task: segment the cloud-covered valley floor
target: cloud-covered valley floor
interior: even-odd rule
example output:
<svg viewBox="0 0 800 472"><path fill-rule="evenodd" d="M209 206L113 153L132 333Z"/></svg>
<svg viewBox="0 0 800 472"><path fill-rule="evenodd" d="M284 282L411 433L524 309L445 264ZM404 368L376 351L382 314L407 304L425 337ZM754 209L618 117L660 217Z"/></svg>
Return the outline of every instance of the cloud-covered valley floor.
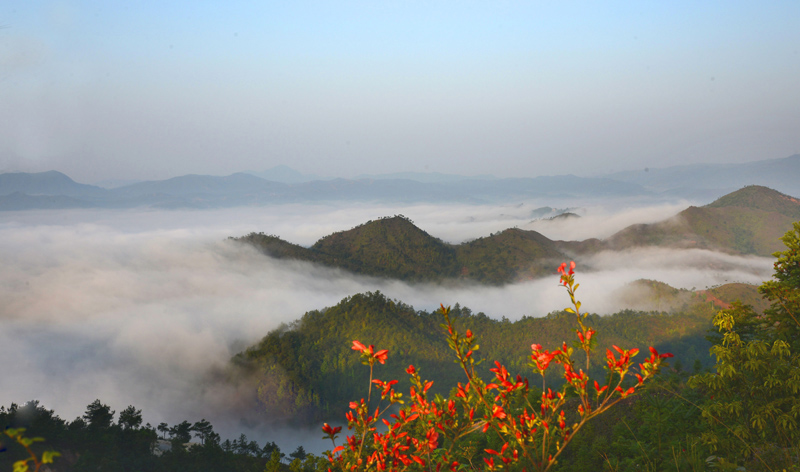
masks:
<svg viewBox="0 0 800 472"><path fill-rule="evenodd" d="M284 206L203 211L67 211L10 212L0 215L0 343L3 347L0 399L1 405L37 399L69 421L83 413L87 404L98 398L118 411L130 404L143 409L144 419L154 424L208 418L224 436L260 430L264 438L292 448L301 443L309 450L320 450L328 445L314 446L303 431L269 438L270 432L226 416L227 406L240 397L233 387L212 380L214 375L236 353L279 325L299 318L304 312L336 304L344 297L360 292L377 290L422 310L456 302L496 318L518 319L523 316L540 316L565 307L568 301L554 274L551 278L499 287L416 285L349 275L339 271L297 262L273 260L225 238L260 230L306 246L321 237L385 215L404 214L432 235L454 244L514 226L526 227L533 206L444 206L382 207L366 205L346 207L288 205ZM583 306L590 311L607 314L622 308L608 293L638 278L657 279L679 288L699 288L727 282L759 283L771 274L771 259L733 256L698 250L642 249L625 253L600 253L587 262L596 270L579 274ZM594 236L604 237L631 223L656 221L683 209L677 204L612 212L591 208L571 229L566 221L550 227L542 221L534 228L553 239L582 239Z"/></svg>

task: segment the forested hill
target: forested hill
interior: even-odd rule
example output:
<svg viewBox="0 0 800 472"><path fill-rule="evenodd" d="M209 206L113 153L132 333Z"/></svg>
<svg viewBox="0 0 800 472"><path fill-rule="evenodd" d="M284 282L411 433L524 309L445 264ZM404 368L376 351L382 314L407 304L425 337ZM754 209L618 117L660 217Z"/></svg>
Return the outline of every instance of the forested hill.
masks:
<svg viewBox="0 0 800 472"><path fill-rule="evenodd" d="M770 256L784 247L780 237L791 228L793 222L800 220L800 200L762 186L748 186L720 198L708 205L701 207L690 207L670 219L656 223L630 226L609 238L604 245L612 250L646 245L719 250L734 253Z"/></svg>
<svg viewBox="0 0 800 472"><path fill-rule="evenodd" d="M260 407L269 417L304 421L340 418L349 401L364 397L367 391L369 369L359 364L359 356L351 350L352 340L375 345L375 349L389 349L388 363L376 366L375 377L383 380L400 379L400 391L408 391L406 368L412 363L421 371L424 378L435 380L434 390L443 393L464 380L453 359L440 325L444 319L438 312L415 311L413 307L376 293L359 294L346 298L335 306L309 312L291 325L272 331L259 343L234 357L235 370L252 378ZM590 315L588 323L598 331L597 339L600 353L612 345L645 348L651 345L676 354L683 367L689 369L711 361L708 355L709 344L705 337L711 318L718 307L715 302L729 303L736 299L757 298L755 286L738 284L696 293L672 288L664 284L642 281L634 288L642 300L657 299L672 309L671 313L626 311L607 316ZM548 348L558 348L564 340L570 344L574 337L574 316L566 313L554 313L542 318L527 317L515 322L496 320L456 305L451 312L462 332L468 328L478 335L481 348L477 355L489 361L499 360L512 371L534 378L528 365L531 343L539 343ZM592 368L602 377L601 354ZM482 365L484 378L488 378L492 361ZM558 377L547 381L558 382Z"/></svg>
<svg viewBox="0 0 800 472"><path fill-rule="evenodd" d="M448 244L418 228L406 217L399 215L365 223L355 228L325 236L308 249L262 233L253 233L235 240L254 245L272 257L297 259L319 263L365 275L380 276L412 281L440 281L446 279L462 279L491 284L509 283L521 278L542 276L554 273L554 268L568 256L557 248L555 243L537 232L511 229L458 245Z"/></svg>
<svg viewBox="0 0 800 472"><path fill-rule="evenodd" d="M769 256L783 247L780 238L800 216L800 201L765 187L749 186L727 195L703 207L690 207L671 218L657 223L630 226L605 240L593 239L582 241L554 241L535 231L513 228L457 245L448 244L415 226L412 221L401 215L370 221L354 228L325 236L308 249L283 240L277 236L255 233L233 239L253 245L272 257L302 260L339 268L359 274L411 281L439 281L457 279L489 284L503 284L552 274L561 261L573 259L580 261L582 256L605 250L620 251L634 247L649 246L707 249L731 253Z"/></svg>

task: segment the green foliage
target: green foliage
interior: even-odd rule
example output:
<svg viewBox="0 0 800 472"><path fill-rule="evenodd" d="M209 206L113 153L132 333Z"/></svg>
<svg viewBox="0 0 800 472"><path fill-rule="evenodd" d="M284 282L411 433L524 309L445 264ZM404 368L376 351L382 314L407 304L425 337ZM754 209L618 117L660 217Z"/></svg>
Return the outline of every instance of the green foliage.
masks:
<svg viewBox="0 0 800 472"><path fill-rule="evenodd" d="M16 460L13 464L13 468L14 472L28 472L32 470L38 472L43 465L53 463L54 459L61 455L59 452L51 450L42 451L40 455L35 452L33 447L35 443L42 443L46 440L41 437L27 437L25 434L27 428L7 428L4 432L5 435L13 440L24 449L28 457L24 459Z"/></svg>
<svg viewBox="0 0 800 472"><path fill-rule="evenodd" d="M793 230L786 233L781 239L786 246L786 250L774 254L777 259L774 265L775 272L772 280L766 282L760 286L759 291L771 304L769 308L764 311L765 321L769 326L765 333L765 337L786 342L791 348L793 353L800 353L800 221L793 224Z"/></svg>
<svg viewBox="0 0 800 472"><path fill-rule="evenodd" d="M125 409L121 412L119 418L119 425L124 429L137 429L141 426L142 420L142 412L139 408L138 411L134 406L130 405Z"/></svg>
<svg viewBox="0 0 800 472"><path fill-rule="evenodd" d="M692 378L692 384L707 394L708 398L704 405L703 416L709 427L701 436L719 455L757 469L789 466L796 463L800 454L800 366L800 351L798 341L800 326L796 319L800 309L800 266L798 256L800 245L800 223L794 223L793 229L782 238L787 250L776 254L775 272L773 280L764 283L759 290L771 304L762 316L757 315L751 307L740 304L719 312L714 321L722 335L711 350L717 361L715 374L704 374Z"/></svg>
<svg viewBox="0 0 800 472"><path fill-rule="evenodd" d="M351 348L359 352L362 363L369 366L368 396L356 402L351 402L346 416L349 430L346 443L327 454L335 470L439 470L443 465L453 470L467 463L475 469L475 451L480 455L482 469L493 470L523 466L540 471L550 470L575 436L588 422L629 398L651 381L672 354L660 354L650 346L650 356L633 368L638 349L624 350L615 345L606 351L604 385L592 380L582 367L589 369L597 331L591 326L588 314L581 312L581 303L574 295L579 286L574 280L574 262L560 266L561 280L572 302L570 326L577 337L574 350L565 343L552 351L543 349L539 343L531 345L530 365L545 379L549 367L559 364L564 381L560 389L531 389L527 378L512 374L497 360L489 371L495 376L491 383L486 383L478 374L476 354L480 347L472 330L459 331L454 325L449 308L442 306L444 337L464 378L447 397L431 395L430 389L436 382L424 379L413 364L406 369L412 384L407 398L393 388L398 380L384 381L374 379L376 360L383 364L387 357L387 350L379 350L355 340ZM489 448L477 451L461 447L462 441L472 445L475 436L490 432ZM340 428L333 428L326 423L322 429L334 443ZM386 427L386 431L377 431L376 426L382 422ZM387 419L387 411L401 409ZM576 352L583 353L583 361L577 359Z"/></svg>
<svg viewBox="0 0 800 472"><path fill-rule="evenodd" d="M112 425L114 414L115 412L107 405L102 404L99 399L87 406L86 412L83 416L83 418L87 423L89 428L96 429L107 429Z"/></svg>
<svg viewBox="0 0 800 472"><path fill-rule="evenodd" d="M266 469L280 471L299 470L306 472L327 470L322 467L328 461L318 456L307 454L301 446L295 452L298 461L295 469L281 461L285 456L274 442L267 442L263 448L243 435L234 441L226 440L222 445L210 422L203 420L193 423L183 421L171 427L164 422L161 430L170 433L172 446L158 443L157 432L148 424L141 427L141 410L129 405L121 414L119 423L98 427L104 420L91 427L82 417L68 423L34 400L21 406L13 404L8 408L0 407L0 426L11 440L9 444L0 444L0 461L0 471L103 471L107 470L125 472L217 472L221 471L242 472L260 472ZM98 400L87 406L87 412L104 414L89 416L106 418L111 409ZM203 442L186 444L193 434ZM268 462L275 457L276 467L269 469ZM55 467L47 468L42 465L51 463L58 457ZM42 436L47 439L47 448L43 446Z"/></svg>
<svg viewBox="0 0 800 472"><path fill-rule="evenodd" d="M382 377L400 379L399 390L409 388L403 369L412 363L437 381L432 392L444 395L449 393L443 386L462 380L453 370L449 350L438 329L439 315L432 312L417 311L401 302L388 299L379 292L354 295L329 308L308 312L300 320L269 333L260 343L233 357L234 371L243 372L253 379L260 404L268 418L307 422L336 418L343 413L342 405L361 394L360 389L368 380L349 350L352 340L356 339L390 350L393 363L381 367ZM605 345L652 345L661 351L673 352L687 367L699 363L699 370L712 363L707 354L710 343L704 338L715 312L707 298L681 293L681 301L675 313L624 311L608 316L589 315L592 325L598 330L597 341ZM492 319L481 313L474 314L468 308L455 305L451 312L455 326L462 330L469 329L481 335L482 347L480 353L483 358L499 361L515 372L526 372L531 339L551 340L555 344L573 337L572 315L562 312L539 318L526 317L514 322ZM595 377L603 375L602 363L593 362L588 372ZM743 285L727 294L756 293L755 288ZM488 376L491 365L485 363L479 366L479 375ZM559 385L559 376L549 373L548 384ZM724 297L724 286L710 291ZM668 293L675 289L658 288Z"/></svg>

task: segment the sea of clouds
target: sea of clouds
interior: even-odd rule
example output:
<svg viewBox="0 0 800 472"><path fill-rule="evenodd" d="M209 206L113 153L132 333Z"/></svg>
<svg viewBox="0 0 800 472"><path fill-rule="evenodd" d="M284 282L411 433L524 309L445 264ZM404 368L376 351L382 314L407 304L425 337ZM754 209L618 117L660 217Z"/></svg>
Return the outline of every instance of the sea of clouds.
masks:
<svg viewBox="0 0 800 472"><path fill-rule="evenodd" d="M209 419L224 437L244 431L254 439L276 441L288 453L301 443L310 451L320 451L330 445L319 442L317 430L278 430L244 421L234 407L249 396L232 385L214 380L232 356L283 323L290 323L307 311L333 305L355 293L377 290L425 311L456 302L496 318L518 319L523 316L540 316L566 307L568 300L555 272L552 277L500 287L484 287L471 284L412 284L351 275L341 271L299 262L274 260L249 247L226 239L260 230L306 246L323 236L387 215L404 214L429 233L454 244L515 226L536 229L552 239L581 239L607 236L629 224L658 221L683 209L676 204L608 210L599 206L581 208L582 219L531 222L530 213L538 205L488 206L446 205L387 206L365 205L289 205L211 210L91 210L0 212L0 344L3 348L0 405L37 399L69 421L82 414L89 403L98 398L118 411L131 404L143 409L145 421L155 424ZM607 314L623 308L609 293L639 278L656 279L680 288L700 288L733 281L757 284L770 276L771 259L736 256L700 250L640 249L626 252L602 252L587 260L593 272L579 272L584 309Z"/></svg>

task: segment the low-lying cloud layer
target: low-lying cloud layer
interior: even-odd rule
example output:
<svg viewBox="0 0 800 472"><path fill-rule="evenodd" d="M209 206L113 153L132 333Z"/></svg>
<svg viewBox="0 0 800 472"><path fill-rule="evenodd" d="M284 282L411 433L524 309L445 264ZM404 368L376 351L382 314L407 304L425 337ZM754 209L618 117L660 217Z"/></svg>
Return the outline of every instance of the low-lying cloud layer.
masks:
<svg viewBox="0 0 800 472"><path fill-rule="evenodd" d="M549 278L501 287L418 285L349 275L340 271L298 262L274 260L224 238L262 230L302 244L311 244L321 236L388 214L403 213L432 235L454 242L486 235L525 220L532 207L428 206L397 208L367 206L352 208L285 206L201 212L95 211L9 213L0 215L0 327L0 343L3 347L3 374L0 378L0 405L36 399L68 420L84 413L85 406L98 397L118 411L131 404L143 409L146 422L210 419L224 435L246 430L236 417L226 416L242 394L223 382L211 381L233 355L281 324L295 320L305 312L338 303L342 298L359 292L379 290L423 310L457 302L496 318L517 319L525 315L538 316L566 307L568 300L555 275ZM592 271L580 272L580 297L588 310L607 314L622 308L608 294L626 283L641 278L657 279L677 287L700 288L730 281L758 283L770 275L770 259L733 256L698 250L638 249L625 254L604 252L587 261ZM266 438L291 449L301 442L314 449L302 432L294 438L283 431L279 437Z"/></svg>
<svg viewBox="0 0 800 472"><path fill-rule="evenodd" d="M568 218L542 219L531 222L521 227L523 229L537 231L554 240L583 240L591 238L604 239L632 224L654 223L668 218L675 215L689 206L689 202L681 202L677 203L666 203L644 207L636 206L611 208L593 205L570 210L581 218Z"/></svg>

